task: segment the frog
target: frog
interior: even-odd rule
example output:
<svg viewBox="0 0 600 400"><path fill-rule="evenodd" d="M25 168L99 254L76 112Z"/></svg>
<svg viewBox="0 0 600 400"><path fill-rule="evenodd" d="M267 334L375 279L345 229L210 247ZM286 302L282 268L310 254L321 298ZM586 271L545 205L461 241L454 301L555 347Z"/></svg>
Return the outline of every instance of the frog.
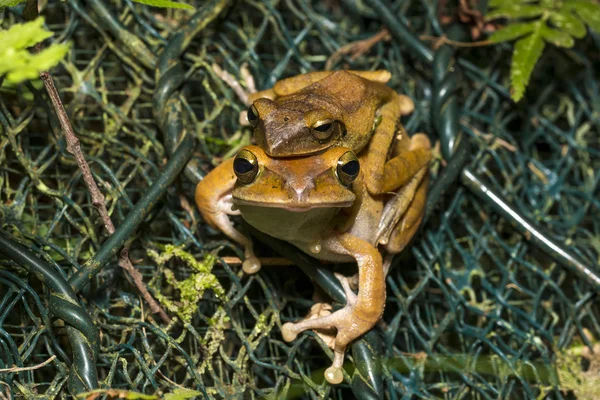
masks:
<svg viewBox="0 0 600 400"><path fill-rule="evenodd" d="M358 267L358 293L354 293L347 278L338 275L347 298L347 304L339 310L310 317L298 322L287 322L280 327L284 341L291 342L302 332L308 330L335 330L335 337L328 344L334 351L333 363L325 372L325 377L332 385L343 381L342 367L347 346L368 331L381 319L385 304L385 276L391 262L390 256L401 251L415 233L423 216L428 176L426 167L422 168L410 178L404 186L393 194L372 195L367 186L368 176L363 173L362 164L369 158L366 152L357 157L351 148L339 146L329 148L319 153L295 157L274 158L259 146L253 145L242 148L234 158L225 161L204 177L196 187L195 200L205 221L245 247L244 272L255 272L261 266L253 251L251 240L234 228L230 215L240 215L248 223L260 231L290 243L321 261L344 262L356 262ZM419 134L414 136L409 146L399 140L391 155L399 156L416 148L426 148L430 145L427 136ZM380 224L389 215L401 215L391 231Z"/></svg>
<svg viewBox="0 0 600 400"><path fill-rule="evenodd" d="M340 70L336 71L316 71L277 81L273 88L253 93L248 98L250 106L247 112L247 120L252 127L256 144L272 157L293 157L318 153L330 147L342 146L349 147L358 155L364 148L368 149L368 156L363 164L364 173L368 176L367 187L371 194L391 192L405 185L408 179L429 162L430 156L428 149L419 148L401 157L388 157L393 150L396 137L403 141L408 135L399 120L401 116L409 114L414 108L414 104L409 97L399 94L386 85L391 78L391 73L385 70L369 71ZM413 169L407 174L405 170L407 157L411 159L409 165ZM393 219L385 229L391 230L398 220Z"/></svg>

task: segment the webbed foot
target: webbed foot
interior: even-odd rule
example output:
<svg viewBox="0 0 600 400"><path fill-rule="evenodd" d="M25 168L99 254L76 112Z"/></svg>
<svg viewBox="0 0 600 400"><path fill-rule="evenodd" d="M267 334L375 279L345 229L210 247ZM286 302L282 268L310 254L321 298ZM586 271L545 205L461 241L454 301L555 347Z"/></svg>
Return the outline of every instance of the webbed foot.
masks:
<svg viewBox="0 0 600 400"><path fill-rule="evenodd" d="M334 350L334 359L331 367L326 370L325 377L330 384L339 384L343 379L343 372L342 370L346 348L353 341L361 336L373 327L378 320L379 316L375 318L364 318L361 311L361 307L354 305L348 305L343 308L329 315L317 318L308 319L295 323L288 322L282 326L282 335L285 341L289 342L294 340L299 333L309 329L318 330L328 330L334 328L337 330L334 341L331 346Z"/></svg>

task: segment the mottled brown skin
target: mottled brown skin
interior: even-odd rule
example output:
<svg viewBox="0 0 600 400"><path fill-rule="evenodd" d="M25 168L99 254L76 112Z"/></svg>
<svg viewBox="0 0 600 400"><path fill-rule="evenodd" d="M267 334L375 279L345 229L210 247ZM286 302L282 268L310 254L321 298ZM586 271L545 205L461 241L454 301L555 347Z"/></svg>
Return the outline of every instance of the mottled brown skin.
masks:
<svg viewBox="0 0 600 400"><path fill-rule="evenodd" d="M341 280L348 300L345 307L328 315L283 325L282 334L286 341L294 340L299 333L309 329L337 329L332 344L335 354L333 365L326 372L327 381L338 384L343 379L342 368L345 350L349 344L372 328L380 320L385 304L385 268L378 244L382 243L382 249L391 254L401 251L417 229L423 214L426 191L426 167L419 168L411 177L402 177L407 184L392 196L371 194L368 188L368 176L361 172L349 186L339 181L336 169L340 158L349 148L333 147L319 154L303 157L274 159L270 157L258 146L249 146L244 148L255 155L259 169L254 181L246 184L239 182L233 172L233 160L226 161L206 176L196 187L196 202L205 220L245 247L246 253L245 272L254 273L261 267L252 251L252 242L234 228L227 215L240 214L249 223L267 234L288 241L312 256L325 261L356 261L358 266L358 294L354 294L346 280ZM429 149L429 142L424 135L415 135L414 140L399 140L392 155L402 156L422 148ZM369 154L365 152L359 158L361 165L368 160ZM386 229L393 222L393 229Z"/></svg>
<svg viewBox="0 0 600 400"><path fill-rule="evenodd" d="M280 81L271 89L253 94L250 99L253 103L251 108L257 115L254 131L256 142L271 157L291 157L313 154L331 147L350 147L357 155L368 146L369 155L363 163L363 170L367 177L367 186L370 194L380 194L394 191L403 186L414 173L427 165L431 157L429 149L415 149L412 154L404 154L398 159L388 157L398 131L403 138L407 136L399 121L400 117L412 111L412 101L406 97L398 94L385 85L392 75L387 71L320 71L297 76ZM341 129L333 129L331 135L325 139L315 137L313 128L323 121L333 121ZM412 170L406 174L407 160Z"/></svg>

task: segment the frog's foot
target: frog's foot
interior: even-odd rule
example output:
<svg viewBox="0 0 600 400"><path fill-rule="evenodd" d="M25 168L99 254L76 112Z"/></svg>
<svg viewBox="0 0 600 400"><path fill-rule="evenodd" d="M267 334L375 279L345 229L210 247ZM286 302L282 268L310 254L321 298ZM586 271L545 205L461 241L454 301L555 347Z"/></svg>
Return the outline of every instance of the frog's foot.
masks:
<svg viewBox="0 0 600 400"><path fill-rule="evenodd" d="M358 274L351 277L347 277L338 273L334 273L335 277L339 280L345 293L346 297L347 305L351 306L355 305L357 300L357 296L352 289L352 285L354 282L357 288L358 286Z"/></svg>
<svg viewBox="0 0 600 400"><path fill-rule="evenodd" d="M327 303L315 303L311 308L310 312L303 320L310 320L330 315L332 312L332 306ZM334 349L336 333L334 327L329 329L315 329L314 331L329 348Z"/></svg>
<svg viewBox="0 0 600 400"><path fill-rule="evenodd" d="M405 95L399 94L398 95L398 101L400 105L400 113L403 117L410 114L414 111L415 107L414 101L409 97Z"/></svg>
<svg viewBox="0 0 600 400"><path fill-rule="evenodd" d="M334 359L331 367L326 370L325 377L330 384L338 384L342 382L343 378L342 368L346 349L349 344L372 328L379 319L379 315L375 318L371 318L363 319L359 308L356 304L353 306L348 305L341 309L329 315L323 317L305 320L295 323L287 323L282 326L282 335L285 341L289 342L295 340L298 334L309 329L318 330L335 328L337 331L333 345L334 353Z"/></svg>

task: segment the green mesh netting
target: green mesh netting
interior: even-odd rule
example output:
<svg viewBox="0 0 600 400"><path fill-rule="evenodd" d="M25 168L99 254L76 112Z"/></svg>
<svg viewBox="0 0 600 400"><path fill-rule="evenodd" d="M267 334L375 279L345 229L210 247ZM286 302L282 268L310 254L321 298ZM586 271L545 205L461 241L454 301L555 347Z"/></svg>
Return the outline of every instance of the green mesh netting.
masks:
<svg viewBox="0 0 600 400"><path fill-rule="evenodd" d="M193 1L197 13L153 8L127 1L70 0L62 2L40 2L40 12L57 40L74 42L67 59L51 72L121 238L110 242L94 207L41 82L0 87L0 219L4 236L0 261L0 393L6 398L63 398L96 386L163 396L183 388L198 391L197 398L442 398L447 399L600 398L600 358L592 350L600 338L596 289L586 278L555 262L556 256L536 246L491 204L457 182L447 187L414 244L398 257L387 280L388 297L384 318L372 334L349 351L346 383L333 387L323 382L323 371L330 363L331 352L311 332L288 344L281 339L280 324L304 317L313 303L314 282L296 266L265 267L257 276L245 276L231 257L242 256L241 250L202 222L193 202L194 182L252 138L249 129L239 127L239 113L246 107L216 72L215 65L244 83L242 65L246 65L261 90L282 78L324 68L329 57L344 45L376 35L386 22L392 32L391 40L381 40L355 58L353 52L340 56L331 68L388 69L393 75L390 86L415 100L416 110L403 121L409 132L462 136L470 144L468 169L592 269L597 270L600 254L600 149L599 36L590 35L569 52L549 49L536 69L526 99L516 106L507 96L510 45L458 49L425 46L413 43L419 35L441 37L446 29L438 21L439 13L451 13L432 1L396 1L384 15L379 1ZM131 260L174 321L168 324L152 313L119 267L116 252L126 243ZM2 28L22 20L22 6L0 13ZM277 256L269 246L257 244L260 257ZM432 182L447 164L439 159L432 167ZM187 141L177 146L180 134L197 139L194 150ZM66 282L84 268L74 292ZM88 271L100 271L86 287ZM190 278L204 291L189 290ZM401 36L406 25L413 36ZM192 151L192 160L180 175Z"/></svg>

